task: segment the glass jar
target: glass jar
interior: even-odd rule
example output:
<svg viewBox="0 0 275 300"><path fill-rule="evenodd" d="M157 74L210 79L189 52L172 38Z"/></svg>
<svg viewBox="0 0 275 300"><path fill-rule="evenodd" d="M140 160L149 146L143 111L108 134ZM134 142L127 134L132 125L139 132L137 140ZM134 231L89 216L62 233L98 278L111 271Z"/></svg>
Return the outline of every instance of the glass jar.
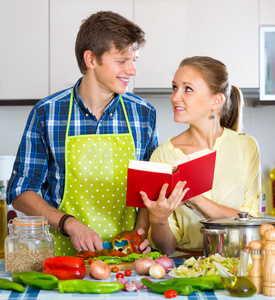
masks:
<svg viewBox="0 0 275 300"><path fill-rule="evenodd" d="M41 216L23 216L14 218L11 223L8 224L10 234L5 238L5 268L6 272L12 273L17 270L18 272L33 271L43 272L43 268L44 260L49 257L54 257L54 237L49 231L48 220Z"/></svg>
<svg viewBox="0 0 275 300"><path fill-rule="evenodd" d="M5 192L5 188L3 185L2 187L0 182L0 258L0 259L4 259L4 243L6 235L6 206L5 199L6 197Z"/></svg>

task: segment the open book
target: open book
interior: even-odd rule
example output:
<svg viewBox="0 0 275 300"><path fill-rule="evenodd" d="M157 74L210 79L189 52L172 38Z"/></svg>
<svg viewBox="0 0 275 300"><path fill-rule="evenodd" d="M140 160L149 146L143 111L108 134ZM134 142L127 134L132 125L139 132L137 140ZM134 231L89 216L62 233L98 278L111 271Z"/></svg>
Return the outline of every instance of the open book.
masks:
<svg viewBox="0 0 275 300"><path fill-rule="evenodd" d="M208 149L202 150L186 156L176 162L174 166L168 164L162 163L143 161L138 161L134 160L130 161L128 171L127 188L126 205L128 206L145 208L145 206L139 192L143 191L147 193L149 199L154 200L158 199L160 190L164 183L170 184L167 190L166 197L169 197L175 186L178 181L187 181L186 187L189 187L190 189L182 200L183 201L212 189L216 156L216 151L212 151Z"/></svg>

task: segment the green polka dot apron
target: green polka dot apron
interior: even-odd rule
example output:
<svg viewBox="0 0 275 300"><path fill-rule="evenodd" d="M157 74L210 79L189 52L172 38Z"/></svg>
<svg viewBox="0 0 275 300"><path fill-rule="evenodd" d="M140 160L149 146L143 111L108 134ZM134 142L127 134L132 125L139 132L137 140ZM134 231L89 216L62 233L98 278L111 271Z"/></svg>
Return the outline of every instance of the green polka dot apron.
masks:
<svg viewBox="0 0 275 300"><path fill-rule="evenodd" d="M130 160L135 158L135 146L125 107L121 95L119 100L122 105L129 131L129 133L123 134L95 134L68 136L71 117L73 99L73 92L71 92L70 105L67 125L65 147L65 183L63 199L59 207L60 211L73 215L87 226L95 231L101 237L104 242L110 242L115 235L125 230L133 230L136 215L135 208L126 206L126 194L127 172L128 165ZM55 238L55 254L59 256L64 255L72 255L77 252L74 248L69 238L64 236L58 231L51 231Z"/></svg>

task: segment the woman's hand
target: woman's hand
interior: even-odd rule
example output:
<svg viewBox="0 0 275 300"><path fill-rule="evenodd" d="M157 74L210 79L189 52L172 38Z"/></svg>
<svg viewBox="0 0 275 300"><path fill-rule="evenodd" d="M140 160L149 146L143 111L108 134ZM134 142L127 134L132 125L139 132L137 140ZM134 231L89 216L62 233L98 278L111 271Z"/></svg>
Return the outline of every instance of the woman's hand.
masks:
<svg viewBox="0 0 275 300"><path fill-rule="evenodd" d="M177 243L176 239L171 230L169 226L168 218L176 209L180 205L182 200L189 188L185 188L186 182L179 181L176 185L174 189L168 198L165 197L168 186L168 184L164 184L161 189L158 200L156 201L151 201L145 192L140 192L143 201L149 212L149 216L151 228L151 238L156 247L161 251L169 255L175 250Z"/></svg>
<svg viewBox="0 0 275 300"><path fill-rule="evenodd" d="M177 207L181 204L181 201L189 189L190 188L184 188L186 184L186 181L183 182L179 181L176 185L174 189L168 198L165 197L168 186L168 184L164 184L161 189L158 200L156 201L151 201L145 192L141 191L140 194L150 214L150 224L164 224L167 220L171 213L175 211Z"/></svg>

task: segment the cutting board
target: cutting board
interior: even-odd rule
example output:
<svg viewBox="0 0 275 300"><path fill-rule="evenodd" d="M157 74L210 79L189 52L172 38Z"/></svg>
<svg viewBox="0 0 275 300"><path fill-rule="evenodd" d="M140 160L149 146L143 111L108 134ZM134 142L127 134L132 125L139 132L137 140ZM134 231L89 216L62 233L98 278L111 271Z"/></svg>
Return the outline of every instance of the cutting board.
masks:
<svg viewBox="0 0 275 300"><path fill-rule="evenodd" d="M111 269L111 271L113 267L118 267L119 269L119 271L132 270L133 270L133 268L134 262L124 262L126 263L114 264L109 264L109 266ZM85 267L86 271L86 275L88 275L90 271L90 267L89 264L86 264Z"/></svg>

